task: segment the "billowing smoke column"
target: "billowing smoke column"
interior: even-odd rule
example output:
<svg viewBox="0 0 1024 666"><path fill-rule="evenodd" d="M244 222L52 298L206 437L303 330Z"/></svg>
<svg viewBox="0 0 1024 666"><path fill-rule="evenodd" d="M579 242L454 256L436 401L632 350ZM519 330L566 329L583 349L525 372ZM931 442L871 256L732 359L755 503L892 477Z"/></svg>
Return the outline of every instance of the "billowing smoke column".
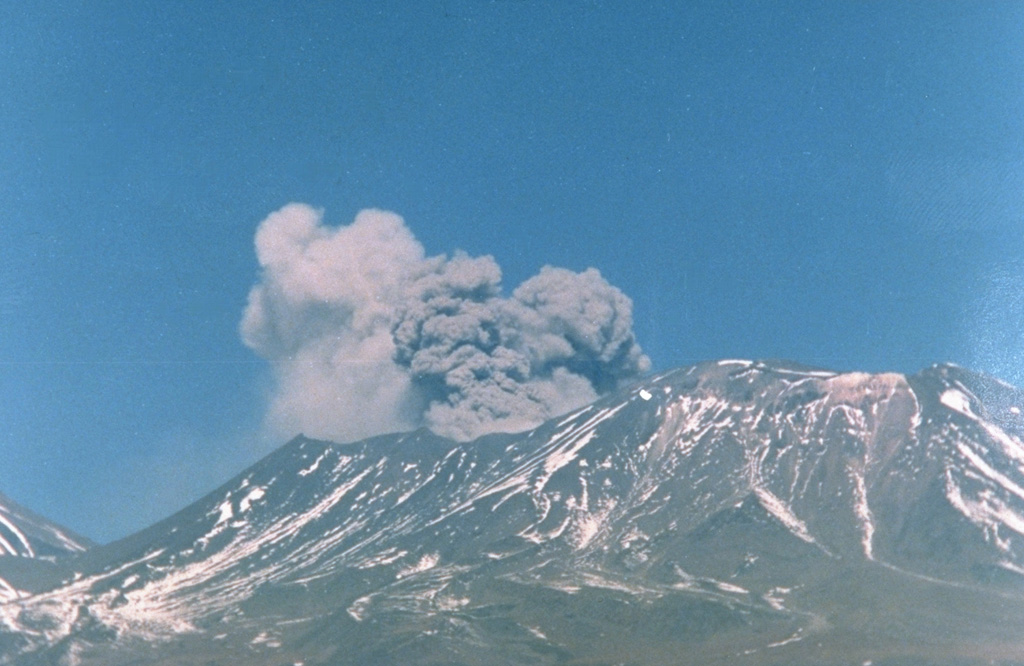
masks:
<svg viewBox="0 0 1024 666"><path fill-rule="evenodd" d="M441 435L467 440L489 432L526 430L553 416L590 402L600 394L643 374L650 366L632 335L631 301L592 268L580 273L547 266L504 298L499 267L491 256L473 258L459 251L451 257L429 257L399 216L379 210L363 210L349 227L324 227L321 212L302 204L290 204L263 220L256 235L256 251L262 270L262 281L252 289L241 325L243 341L272 364L277 382L267 419L272 432L284 436L297 433L343 441L425 425Z"/></svg>

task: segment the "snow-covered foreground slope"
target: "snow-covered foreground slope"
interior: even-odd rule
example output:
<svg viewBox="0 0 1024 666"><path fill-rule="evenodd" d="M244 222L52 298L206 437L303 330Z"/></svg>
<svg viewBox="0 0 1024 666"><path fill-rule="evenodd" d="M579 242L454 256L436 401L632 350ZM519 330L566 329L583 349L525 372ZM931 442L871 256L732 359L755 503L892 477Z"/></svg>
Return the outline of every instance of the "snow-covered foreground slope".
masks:
<svg viewBox="0 0 1024 666"><path fill-rule="evenodd" d="M668 373L525 433L456 443L423 431L343 445L298 438L192 507L123 542L92 550L74 561L62 584L0 605L0 663L428 664L433 663L1024 663L1024 400L1016 389L954 367L937 366L915 376L840 374L782 364L722 360Z"/></svg>

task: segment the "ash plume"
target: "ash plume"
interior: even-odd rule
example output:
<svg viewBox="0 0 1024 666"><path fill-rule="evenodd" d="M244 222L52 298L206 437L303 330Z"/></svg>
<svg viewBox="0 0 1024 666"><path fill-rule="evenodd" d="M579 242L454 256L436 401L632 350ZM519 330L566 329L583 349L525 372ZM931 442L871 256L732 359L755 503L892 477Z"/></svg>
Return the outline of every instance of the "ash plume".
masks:
<svg viewBox="0 0 1024 666"><path fill-rule="evenodd" d="M491 432L523 430L588 402L647 371L649 364L632 334L632 301L591 268L580 273L548 266L504 297L499 266L491 256L471 257L462 252L429 258L399 215L379 210L363 210L350 225L333 228L323 224L322 212L303 204L290 204L263 220L254 241L262 275L251 291L240 328L244 343L270 362L276 381L267 416L267 426L281 437L299 433L342 441L425 426L442 435L465 440Z"/></svg>

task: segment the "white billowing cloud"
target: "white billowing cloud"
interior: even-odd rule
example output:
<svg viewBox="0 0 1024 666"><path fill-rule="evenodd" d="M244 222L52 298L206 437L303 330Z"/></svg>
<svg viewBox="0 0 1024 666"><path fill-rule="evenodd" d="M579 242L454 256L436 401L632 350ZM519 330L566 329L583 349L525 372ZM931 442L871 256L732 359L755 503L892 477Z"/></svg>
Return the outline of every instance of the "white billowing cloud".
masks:
<svg viewBox="0 0 1024 666"><path fill-rule="evenodd" d="M290 204L265 219L256 234L256 251L262 270L261 280L251 291L241 325L243 341L272 364L277 382L267 417L268 426L282 437L298 433L344 441L423 426L456 439L470 439L489 432L522 430L588 402L647 371L649 364L632 335L632 302L591 268L581 273L547 266L505 298L501 289L501 270L492 257L471 257L458 251L452 256L429 257L398 215L378 210L363 210L350 225L331 229L323 224L321 212L302 204Z"/></svg>

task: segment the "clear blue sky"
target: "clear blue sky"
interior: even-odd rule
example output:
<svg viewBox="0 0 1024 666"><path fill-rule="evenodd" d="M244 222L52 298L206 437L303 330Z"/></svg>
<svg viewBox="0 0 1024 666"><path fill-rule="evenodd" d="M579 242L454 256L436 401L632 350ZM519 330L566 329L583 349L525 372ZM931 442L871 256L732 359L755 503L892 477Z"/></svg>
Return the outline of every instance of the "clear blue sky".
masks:
<svg viewBox="0 0 1024 666"><path fill-rule="evenodd" d="M495 255L510 289L548 264L579 270L592 266L633 299L636 336L657 370L716 357L781 357L839 369L915 371L933 362L953 361L1024 383L1024 4L1008 2L809 2L665 3L491 1L306 3L36 2L5 5L0 18L0 492L99 541L122 536L178 508L282 442L262 441L258 433L271 380L267 366L240 342L238 327L248 291L259 277L252 237L261 219L292 200L324 208L329 224L349 223L362 207L381 207L400 213L431 255L455 250Z"/></svg>

